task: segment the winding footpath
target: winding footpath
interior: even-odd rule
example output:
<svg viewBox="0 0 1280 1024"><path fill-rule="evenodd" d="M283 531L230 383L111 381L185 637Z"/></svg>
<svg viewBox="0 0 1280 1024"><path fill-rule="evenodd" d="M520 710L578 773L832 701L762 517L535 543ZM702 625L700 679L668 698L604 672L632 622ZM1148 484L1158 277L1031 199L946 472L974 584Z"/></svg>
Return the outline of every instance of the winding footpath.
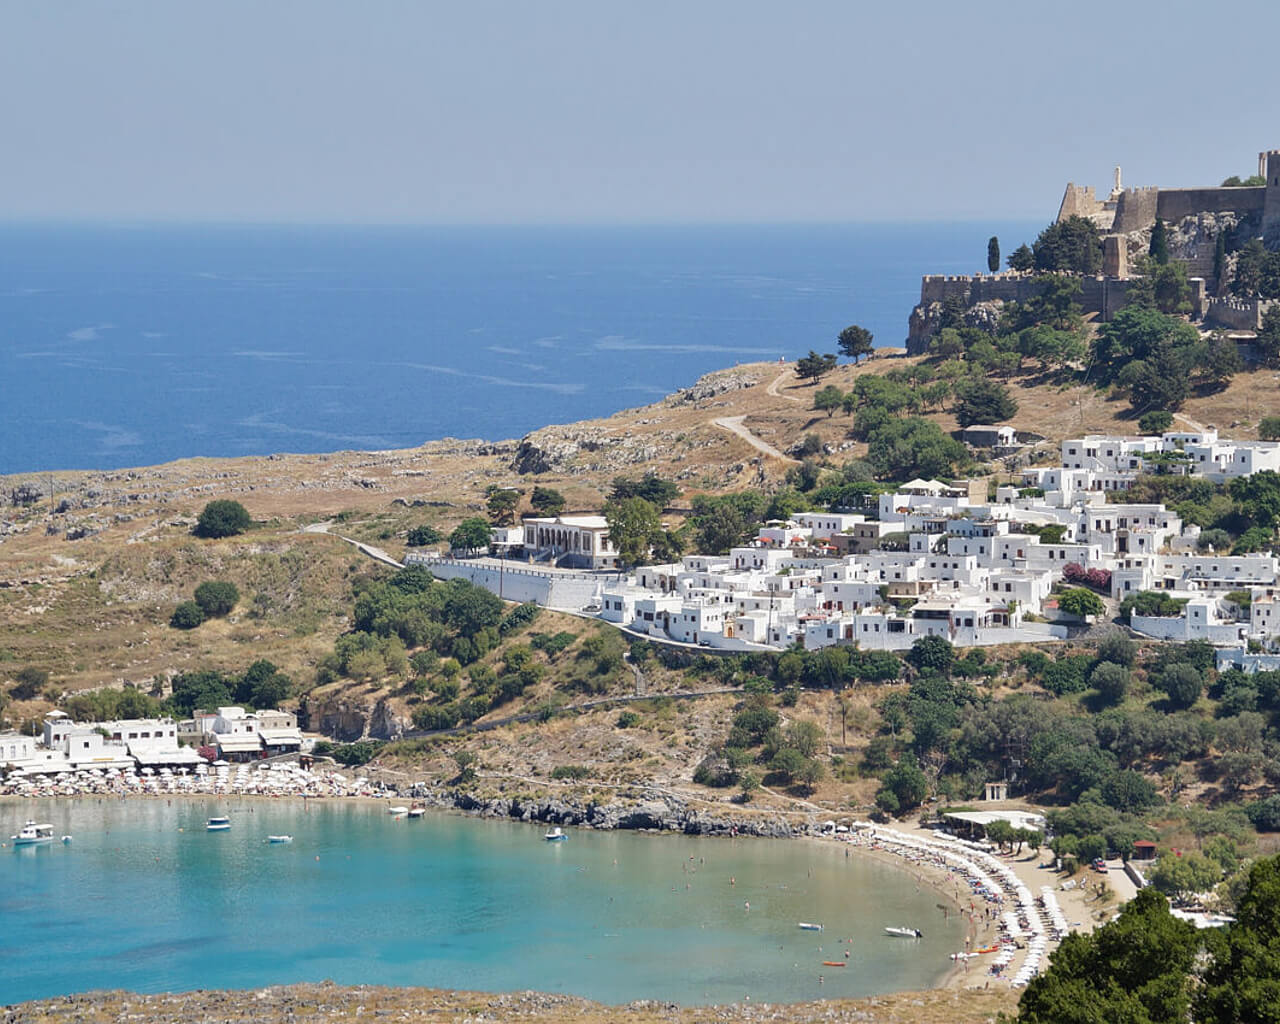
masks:
<svg viewBox="0 0 1280 1024"><path fill-rule="evenodd" d="M308 525L300 531L304 533L323 534L334 537L355 547L364 554L373 559L398 569L404 568L404 564L394 558L382 549L360 541L331 532L330 528L331 524L326 522L321 522Z"/></svg>
<svg viewBox="0 0 1280 1024"><path fill-rule="evenodd" d="M766 455L780 460L789 464L800 465L799 461L786 455L776 448L756 436L743 425L745 415L717 418L712 420L713 424L736 435L744 440L755 449Z"/></svg>

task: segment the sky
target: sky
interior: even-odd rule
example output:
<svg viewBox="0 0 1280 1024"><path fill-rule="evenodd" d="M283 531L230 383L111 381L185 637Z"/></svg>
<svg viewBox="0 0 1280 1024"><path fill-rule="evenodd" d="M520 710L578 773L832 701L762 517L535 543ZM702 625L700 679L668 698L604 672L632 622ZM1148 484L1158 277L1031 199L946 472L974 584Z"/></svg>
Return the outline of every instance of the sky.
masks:
<svg viewBox="0 0 1280 1024"><path fill-rule="evenodd" d="M1113 165L1123 165L1125 184L1201 185L1255 172L1258 150L1280 147L1274 76L1280 2L1235 0L1225 8L1179 0L901 2L738 0L464 0L217 0L0 0L0 220L206 221L436 223L592 223L1051 219L1068 180L1109 190Z"/></svg>

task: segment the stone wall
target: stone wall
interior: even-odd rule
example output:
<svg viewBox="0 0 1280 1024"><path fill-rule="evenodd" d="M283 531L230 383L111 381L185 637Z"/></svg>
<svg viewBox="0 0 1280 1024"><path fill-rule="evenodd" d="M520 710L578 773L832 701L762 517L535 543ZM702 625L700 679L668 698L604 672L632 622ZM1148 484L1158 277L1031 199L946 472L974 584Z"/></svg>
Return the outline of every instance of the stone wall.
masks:
<svg viewBox="0 0 1280 1024"><path fill-rule="evenodd" d="M1112 229L1113 233L1124 234L1149 229L1153 226L1158 213L1159 190L1153 187L1125 190L1119 197Z"/></svg>
<svg viewBox="0 0 1280 1024"><path fill-rule="evenodd" d="M906 347L911 355L924 353L937 328L937 319L943 303L950 299L959 299L970 306L983 302L1024 302L1038 294L1042 287L1039 277L1027 274L1004 273L993 275L928 275L922 278L920 303L912 310ZM1105 322L1128 303L1129 280L1098 276L1080 278L1081 292L1077 300L1085 315L1095 315ZM1198 295L1203 296L1203 281Z"/></svg>
<svg viewBox="0 0 1280 1024"><path fill-rule="evenodd" d="M1218 213L1231 211L1243 214L1256 213L1263 211L1266 188L1260 187L1218 188L1192 189L1159 189L1156 215L1167 223L1175 222L1187 217L1203 213Z"/></svg>
<svg viewBox="0 0 1280 1024"><path fill-rule="evenodd" d="M1234 297L1210 298L1206 304L1205 321L1207 325L1242 331L1256 331L1260 327L1262 316L1277 300L1243 299Z"/></svg>
<svg viewBox="0 0 1280 1024"><path fill-rule="evenodd" d="M1059 221L1065 220L1072 216L1078 216L1089 219L1102 212L1104 208L1104 204L1096 198L1094 186L1079 186L1069 182L1066 187L1058 216Z"/></svg>
<svg viewBox="0 0 1280 1024"><path fill-rule="evenodd" d="M502 566L483 561L410 555L406 559L406 564L419 564L429 569L434 577L441 579L465 579L513 602L533 602L552 609L571 611L581 611L599 602L602 590L617 583L621 577L617 574L599 573L576 573L533 568L517 562L509 562Z"/></svg>
<svg viewBox="0 0 1280 1024"><path fill-rule="evenodd" d="M1264 188L1265 195L1262 218L1262 229L1264 236L1271 240L1280 234L1280 150L1272 150L1260 155L1260 165L1265 164L1265 176L1267 184Z"/></svg>

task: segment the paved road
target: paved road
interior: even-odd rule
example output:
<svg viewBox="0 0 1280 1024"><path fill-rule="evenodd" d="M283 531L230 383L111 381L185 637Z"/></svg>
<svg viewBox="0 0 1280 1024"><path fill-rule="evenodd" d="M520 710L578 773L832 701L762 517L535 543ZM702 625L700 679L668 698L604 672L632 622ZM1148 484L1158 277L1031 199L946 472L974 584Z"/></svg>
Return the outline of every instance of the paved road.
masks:
<svg viewBox="0 0 1280 1024"><path fill-rule="evenodd" d="M742 425L746 415L717 418L712 421L714 425L730 432L740 437L757 450L764 454L791 464L799 464L799 460L789 457L776 448L759 438Z"/></svg>
<svg viewBox="0 0 1280 1024"><path fill-rule="evenodd" d="M396 568L404 568L403 564L380 548L366 543L331 532L329 523L314 523L303 528L302 532L323 534L332 536L353 546L369 557Z"/></svg>

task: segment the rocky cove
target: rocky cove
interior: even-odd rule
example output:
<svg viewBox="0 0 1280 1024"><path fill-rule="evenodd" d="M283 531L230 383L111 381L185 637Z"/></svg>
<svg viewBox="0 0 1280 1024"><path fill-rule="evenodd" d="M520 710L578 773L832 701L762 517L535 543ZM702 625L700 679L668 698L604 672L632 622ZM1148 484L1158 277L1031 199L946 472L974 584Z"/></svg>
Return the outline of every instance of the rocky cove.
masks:
<svg viewBox="0 0 1280 1024"><path fill-rule="evenodd" d="M454 787L441 787L423 782L394 788L396 795L435 809L460 811L474 816L607 830L642 830L698 836L790 838L807 832L805 824L778 813L753 814L747 811L709 810L695 807L675 794L652 792L634 800L617 798L602 802L597 796L586 799L562 796L498 795L489 796Z"/></svg>

